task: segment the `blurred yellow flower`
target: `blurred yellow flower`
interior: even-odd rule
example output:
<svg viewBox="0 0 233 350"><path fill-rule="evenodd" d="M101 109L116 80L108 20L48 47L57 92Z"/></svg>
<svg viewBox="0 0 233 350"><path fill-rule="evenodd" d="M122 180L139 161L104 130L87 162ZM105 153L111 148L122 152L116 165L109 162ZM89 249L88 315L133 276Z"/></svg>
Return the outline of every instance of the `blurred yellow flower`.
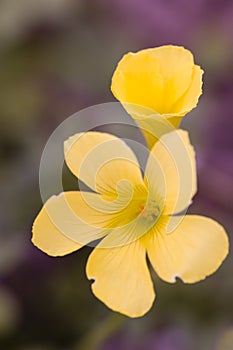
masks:
<svg viewBox="0 0 233 350"><path fill-rule="evenodd" d="M97 245L89 256L86 269L87 278L93 280L92 289L95 296L113 310L131 317L143 316L151 307L155 298L155 294L146 259L147 254L154 269L161 279L174 284L177 277L187 283L195 283L216 271L228 254L228 238L222 226L210 218L194 215L173 215L186 209L196 191L196 179L195 156L186 131L176 130L161 137L151 150L143 177L136 156L124 141L110 134L95 132L80 133L73 136L65 142L65 160L72 173L95 192L75 191L62 193L49 199L43 207L34 222L32 242L41 250L52 256L61 256L77 250L85 245L98 240Z"/></svg>
<svg viewBox="0 0 233 350"><path fill-rule="evenodd" d="M128 113L137 120L140 127L143 127L145 119L155 119L157 115L163 116L177 129L183 116L192 110L197 105L199 97L202 92L202 78L203 70L197 65L195 65L192 53L183 47L168 45L159 47L142 50L136 53L127 53L120 61L113 75L111 88L114 95L123 105ZM153 139L148 138L148 133L145 133L150 149L153 145Z"/></svg>

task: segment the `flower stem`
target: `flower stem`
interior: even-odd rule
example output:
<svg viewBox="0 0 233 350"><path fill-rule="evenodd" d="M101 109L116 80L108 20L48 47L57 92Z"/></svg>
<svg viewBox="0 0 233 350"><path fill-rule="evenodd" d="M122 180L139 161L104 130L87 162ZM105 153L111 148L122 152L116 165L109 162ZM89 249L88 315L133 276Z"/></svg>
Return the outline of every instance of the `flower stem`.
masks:
<svg viewBox="0 0 233 350"><path fill-rule="evenodd" d="M116 332L119 330L126 319L125 317L121 315L116 313L113 313L103 321L96 326L82 338L80 342L75 346L73 350L95 350L100 349L100 346L109 338Z"/></svg>

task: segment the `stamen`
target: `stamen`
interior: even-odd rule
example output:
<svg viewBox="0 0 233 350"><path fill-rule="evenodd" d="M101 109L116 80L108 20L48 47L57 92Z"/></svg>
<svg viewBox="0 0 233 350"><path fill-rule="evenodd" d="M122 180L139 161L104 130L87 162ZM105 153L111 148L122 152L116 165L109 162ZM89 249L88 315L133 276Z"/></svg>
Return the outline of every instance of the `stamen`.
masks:
<svg viewBox="0 0 233 350"><path fill-rule="evenodd" d="M138 217L141 218L145 219L149 221L156 221L160 215L161 210L157 202L153 200L146 204L146 205L142 203L139 206L139 212Z"/></svg>

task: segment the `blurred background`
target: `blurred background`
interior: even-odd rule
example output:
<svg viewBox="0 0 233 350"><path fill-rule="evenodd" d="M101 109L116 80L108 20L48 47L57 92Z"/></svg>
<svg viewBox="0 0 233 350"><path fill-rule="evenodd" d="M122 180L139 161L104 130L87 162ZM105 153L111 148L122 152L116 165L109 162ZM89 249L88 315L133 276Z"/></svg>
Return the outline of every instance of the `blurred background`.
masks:
<svg viewBox="0 0 233 350"><path fill-rule="evenodd" d="M90 251L88 247L63 258L50 258L30 244L32 222L42 206L39 189L38 173L41 154L47 140L55 128L71 114L91 105L114 101L110 91L110 79L117 63L125 52L166 44L183 45L194 53L196 63L201 65L204 70L204 93L197 108L184 118L182 127L191 131L191 139L196 148L198 165L199 191L189 212L210 216L224 225L231 239L233 216L233 3L229 0L198 0L194 1L176 0L40 0L0 0L0 11L0 194L0 350L76 350L81 349L126 350L233 350L233 262L231 254L219 270L205 281L194 285L185 285L180 282L174 285L166 284L154 276L157 293L157 299L153 308L145 317L136 320L113 314L90 293L90 283L85 276L85 264ZM74 180L67 175L66 188L74 188Z"/></svg>

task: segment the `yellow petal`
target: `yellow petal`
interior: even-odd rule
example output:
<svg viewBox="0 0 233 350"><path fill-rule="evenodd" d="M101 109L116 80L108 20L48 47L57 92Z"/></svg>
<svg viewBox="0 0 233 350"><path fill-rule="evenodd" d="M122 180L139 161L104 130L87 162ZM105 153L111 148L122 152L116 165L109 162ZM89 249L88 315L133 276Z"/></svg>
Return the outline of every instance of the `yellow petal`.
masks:
<svg viewBox="0 0 233 350"><path fill-rule="evenodd" d="M191 110L197 106L198 100L200 96L202 93L202 76L204 72L199 66L194 66L193 69L193 74L191 84L190 86L185 93L181 98L177 100L173 107L174 111L175 115L176 113L180 116L182 116L186 114Z"/></svg>
<svg viewBox="0 0 233 350"><path fill-rule="evenodd" d="M147 249L150 261L159 277L168 282L175 282L177 277L188 283L194 283L203 279L217 270L227 256L229 247L228 238L223 227L215 221L209 218L200 216L186 215L177 228L171 234L167 234L165 230L154 231L147 240Z"/></svg>
<svg viewBox="0 0 233 350"><path fill-rule="evenodd" d="M143 50L136 53L129 53L123 56L116 69L113 75L111 89L114 95L120 102L125 103L139 105L158 112L161 108L163 97L164 83L159 62L157 58L152 56L149 50Z"/></svg>
<svg viewBox="0 0 233 350"><path fill-rule="evenodd" d="M33 233L32 241L34 245L44 252L51 256L62 256L73 252L81 248L83 245L77 243L67 237L62 233L60 231L54 224L51 220L45 209L43 208L34 222L32 231Z"/></svg>
<svg viewBox="0 0 233 350"><path fill-rule="evenodd" d="M174 115L174 113L179 115L180 111L174 105L186 92L192 86L194 62L191 52L181 47L169 45L150 49L142 50L136 53L129 53L124 56L119 63L113 75L111 88L114 95L123 105L131 116L137 118L153 114ZM192 89L192 94L186 95L193 99L186 102L190 109L194 107L200 94L199 90ZM199 95L195 100L195 93Z"/></svg>
<svg viewBox="0 0 233 350"><path fill-rule="evenodd" d="M108 231L104 228L109 225L109 221L111 220L111 215L108 215L91 207L90 203L96 203L99 199L99 195L92 193L66 192L59 195L51 197L45 204L35 220L33 226L33 231L32 242L40 249L50 255L54 256L67 254L80 248L84 245L88 243L104 236Z"/></svg>
<svg viewBox="0 0 233 350"><path fill-rule="evenodd" d="M158 198L164 199L164 213L169 214L181 212L190 205L192 198L196 191L196 177L195 154L193 149L189 142L188 133L183 130L176 130L162 136L159 141L155 144L150 153L145 173L149 188L149 192L153 194L157 194Z"/></svg>
<svg viewBox="0 0 233 350"><path fill-rule="evenodd" d="M140 239L128 245L120 248L109 249L96 247L90 256L87 263L86 271L88 279L94 279L92 286L92 290L96 297L104 303L111 309L131 317L139 317L144 315L152 306L155 296L151 279L146 260L146 254L145 247L141 244Z"/></svg>
<svg viewBox="0 0 233 350"><path fill-rule="evenodd" d="M150 50L151 55L156 58L159 62L161 69L161 73L163 77L164 83L164 94L163 109L162 113L173 113L172 107L175 101L177 101L179 97L181 97L189 87L191 82L194 63L193 57L192 53L188 50L182 47L170 45L169 45L151 49Z"/></svg>
<svg viewBox="0 0 233 350"><path fill-rule="evenodd" d="M64 144L65 152L65 159L68 166L73 173L81 180L94 190L102 194L111 194L116 195L120 189L122 182L124 187L126 181L133 186L143 185L143 181L138 163L136 157L133 152L124 141L110 134L97 132L88 132L86 133L79 133L69 138Z"/></svg>

